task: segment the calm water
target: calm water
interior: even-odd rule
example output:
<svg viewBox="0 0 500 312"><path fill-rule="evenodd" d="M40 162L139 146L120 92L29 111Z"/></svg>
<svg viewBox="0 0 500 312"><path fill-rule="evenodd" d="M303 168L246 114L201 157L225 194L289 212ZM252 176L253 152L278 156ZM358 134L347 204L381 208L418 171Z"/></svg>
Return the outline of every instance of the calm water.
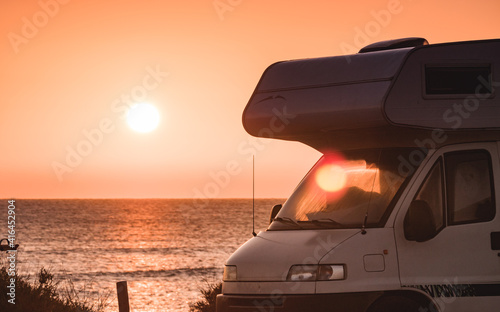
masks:
<svg viewBox="0 0 500 312"><path fill-rule="evenodd" d="M124 280L128 282L131 311L189 311L189 304L201 298L199 289L205 287L207 282L215 282L221 279L224 262L234 250L251 237L252 201L247 199L233 199L211 200L204 203L178 199L112 200L16 200L16 221L17 241L20 245L18 265L20 273L35 273L42 267L49 268L58 278L71 278L83 298L95 298L99 294L111 293L107 311L117 311L116 294L116 282ZM273 204L282 203L282 199L256 200L256 230L264 230L267 226L269 212ZM6 220L7 203L1 211Z"/></svg>

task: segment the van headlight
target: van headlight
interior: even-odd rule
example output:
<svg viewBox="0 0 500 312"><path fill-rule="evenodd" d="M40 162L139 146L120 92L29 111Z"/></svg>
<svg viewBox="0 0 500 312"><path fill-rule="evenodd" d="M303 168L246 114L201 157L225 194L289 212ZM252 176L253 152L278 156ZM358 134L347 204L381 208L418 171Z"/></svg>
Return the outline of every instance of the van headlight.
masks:
<svg viewBox="0 0 500 312"><path fill-rule="evenodd" d="M290 269L287 276L287 280L292 281L317 281L340 280L344 280L346 276L345 271L345 265L341 264L323 264L321 265L293 265Z"/></svg>
<svg viewBox="0 0 500 312"><path fill-rule="evenodd" d="M233 265L225 265L223 275L223 281L236 281L237 279L237 267Z"/></svg>

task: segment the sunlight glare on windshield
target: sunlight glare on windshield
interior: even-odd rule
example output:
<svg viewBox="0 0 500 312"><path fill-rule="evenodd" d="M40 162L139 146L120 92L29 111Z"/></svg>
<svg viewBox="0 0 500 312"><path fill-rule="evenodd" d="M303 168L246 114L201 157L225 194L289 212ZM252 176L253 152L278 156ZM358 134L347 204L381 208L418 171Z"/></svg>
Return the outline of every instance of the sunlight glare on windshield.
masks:
<svg viewBox="0 0 500 312"><path fill-rule="evenodd" d="M339 192L348 186L355 186L367 192L375 192L380 193L379 173L379 169L375 167L371 168L363 160L359 161L336 161L327 163L317 170L315 177L316 183L322 190L331 193Z"/></svg>
<svg viewBox="0 0 500 312"><path fill-rule="evenodd" d="M328 192L335 192L339 191L344 188L346 181L346 173L343 167L339 165L335 164L328 164L319 169L316 174L316 181L319 186L324 190Z"/></svg>

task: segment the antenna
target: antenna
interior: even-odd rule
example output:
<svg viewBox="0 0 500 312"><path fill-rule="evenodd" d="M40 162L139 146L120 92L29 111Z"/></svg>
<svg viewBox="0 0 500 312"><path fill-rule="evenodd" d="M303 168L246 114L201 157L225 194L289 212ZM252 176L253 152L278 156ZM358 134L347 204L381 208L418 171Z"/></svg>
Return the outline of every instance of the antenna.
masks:
<svg viewBox="0 0 500 312"><path fill-rule="evenodd" d="M252 234L254 237L258 234L255 233L255 155L252 155Z"/></svg>

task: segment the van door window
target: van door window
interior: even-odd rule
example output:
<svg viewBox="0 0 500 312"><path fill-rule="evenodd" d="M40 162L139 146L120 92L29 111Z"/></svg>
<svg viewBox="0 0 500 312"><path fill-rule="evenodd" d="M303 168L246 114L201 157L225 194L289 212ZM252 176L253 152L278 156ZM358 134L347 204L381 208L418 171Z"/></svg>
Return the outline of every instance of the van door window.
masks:
<svg viewBox="0 0 500 312"><path fill-rule="evenodd" d="M434 225L436 232L441 229L444 225L444 219L443 215L444 207L443 185L442 162L441 157L434 165L432 169L415 197L413 201L418 200L425 202L431 208L433 220L429 220L430 223Z"/></svg>
<svg viewBox="0 0 500 312"><path fill-rule="evenodd" d="M488 221L493 219L495 214L495 207L491 160L489 153L484 150L476 150L472 151L449 153L445 154L446 183L448 208L448 224L459 224Z"/></svg>

